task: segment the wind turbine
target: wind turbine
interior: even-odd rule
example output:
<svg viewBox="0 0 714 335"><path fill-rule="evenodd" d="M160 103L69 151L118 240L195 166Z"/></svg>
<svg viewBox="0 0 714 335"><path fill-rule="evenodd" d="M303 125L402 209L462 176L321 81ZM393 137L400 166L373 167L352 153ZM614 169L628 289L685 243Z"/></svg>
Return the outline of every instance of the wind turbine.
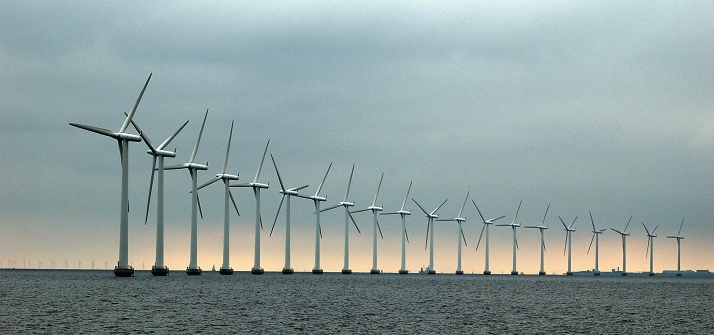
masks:
<svg viewBox="0 0 714 335"><path fill-rule="evenodd" d="M412 197L412 199L423 212L426 216L428 220L427 226L427 230L425 244L425 250L428 244L430 248L430 255L429 266L427 270L427 274L436 274L436 271L434 269L434 233L433 229L434 223L434 219L438 219L438 214L434 214L446 203L447 199L440 205L430 212L426 212L426 210L417 202ZM431 241L429 241L429 236L431 236Z"/></svg>
<svg viewBox="0 0 714 335"><path fill-rule="evenodd" d="M168 138L157 147L154 147L147 135L139 127L136 122L132 120L131 123L140 134L149 149L147 153L153 157L150 185L147 202L147 206L145 220L145 224L147 223L152 190L157 158L159 165L158 169L157 192L157 223L156 246L156 261L151 270L152 276L165 276L169 274L169 269L164 262L164 157L175 157L176 153L171 151L163 150L178 134L190 121L186 121Z"/></svg>
<svg viewBox="0 0 714 335"><path fill-rule="evenodd" d="M624 276L628 275L627 274L626 269L626 237L629 236L629 233L626 233L626 231L632 218L632 216L631 216L622 232L613 228L609 228L612 230L616 232L621 235L622 239L623 253L623 266L621 275Z"/></svg>
<svg viewBox="0 0 714 335"><path fill-rule="evenodd" d="M315 206L316 222L315 250L315 266L312 271L313 274L324 274L320 264L320 241L322 236L321 232L320 217L320 202L326 201L326 198L319 196L319 194L323 186L332 164L330 163L324 177L317 190L314 196L307 196L296 194L296 196L307 199L313 200Z"/></svg>
<svg viewBox="0 0 714 335"><path fill-rule="evenodd" d="M253 189L256 200L255 232L255 239L254 264L251 270L251 274L257 275L261 275L264 273L264 269L260 265L260 231L262 228L262 220L260 210L260 189L269 189L269 184L258 183L258 181L270 141L268 139L261 161L254 179L251 183L242 183L230 185L230 187L252 187Z"/></svg>
<svg viewBox="0 0 714 335"><path fill-rule="evenodd" d="M576 229L572 228L574 224L577 219L577 215L575 218L569 226L566 226L566 225L563 220L560 216L558 216L560 220L563 225L566 232L566 237L565 242L564 253L565 255L565 250L567 247L568 255L568 269L566 273L566 275L572 275L571 266L572 243L572 232L576 231Z"/></svg>
<svg viewBox="0 0 714 335"><path fill-rule="evenodd" d="M380 180L372 205L364 209L351 212L354 213L368 211L368 210L372 212L374 225L373 226L373 263L371 271L370 269L370 274L379 274L382 272L378 269L377 262L377 230L383 239L382 231L377 218L377 212L383 210L383 208L376 205L376 203L379 193L383 179L384 173L382 173Z"/></svg>
<svg viewBox="0 0 714 335"><path fill-rule="evenodd" d="M590 216L591 218L591 222L593 229L593 236L591 239L590 245L588 249L588 255L594 239L596 247L595 252L595 265L594 274L595 276L599 276L600 274L598 262L599 260L599 235L603 233L606 230L604 229L597 230L595 227L593 218L591 212L589 211Z"/></svg>
<svg viewBox="0 0 714 335"><path fill-rule="evenodd" d="M653 246L654 238L658 236L654 234L659 225L657 226L650 232L644 224L645 223L641 223L646 231L648 238L648 248L650 263L649 276L653 276L655 275L653 271ZM647 251L646 253L646 258L647 256Z"/></svg>
<svg viewBox="0 0 714 335"><path fill-rule="evenodd" d="M665 238L673 238L677 239L678 253L677 271L676 276L682 276L681 269L681 254L680 243L681 239L685 239L684 238L681 234L682 227L684 222L684 217L677 235L675 236L668 236Z"/></svg>
<svg viewBox="0 0 714 335"><path fill-rule="evenodd" d="M223 261L218 273L222 275L233 275L233 270L229 264L229 213L230 211L229 198L237 214L240 215L233 196L230 190L229 185L230 181L239 179L238 175L227 174L226 171L229 156L232 137L233 125L233 121L232 121L230 130L225 159L222 172L218 174L212 179L197 188L199 190L219 180L222 180L224 184L224 225L223 248Z"/></svg>
<svg viewBox="0 0 714 335"><path fill-rule="evenodd" d="M410 180L410 184L404 200L402 205L399 211L395 212L381 213L381 215L389 215L400 214L402 221L402 238L401 261L401 267L398 274L408 274L409 271L406 268L405 260L406 256L406 242L408 242L408 234L407 234L405 217L412 213L404 209L409 196L409 194L412 184Z"/></svg>
<svg viewBox="0 0 714 335"><path fill-rule="evenodd" d="M206 165L195 163L194 162L204 128L208 113L208 109L207 109L198 137L190 158L189 162L177 165L166 167L165 170L186 169L189 171L192 181L192 206L191 229L190 261L186 271L187 275L201 275L202 270L197 264L197 212L199 204L197 188L197 170L208 170L208 162Z"/></svg>
<svg viewBox="0 0 714 335"><path fill-rule="evenodd" d="M485 256L485 269L483 273L485 275L490 275L491 273L489 266L489 225L493 225L495 221L505 217L506 216L502 216L498 217L487 220L486 221L479 209L472 198L472 202L476 208L482 220L483 225L482 230L480 234L478 244L477 242L476 252L480 244L480 242L485 230L486 234L485 245L486 245Z"/></svg>
<svg viewBox="0 0 714 335"><path fill-rule="evenodd" d="M518 214L522 203L522 199L520 200L516 214L512 223L510 224L496 224L496 226L509 226L512 228L513 234L513 267L511 273L511 275L518 275L518 272L516 268L516 256L517 256L516 252L518 248L516 233L516 228L521 227L520 223L516 223L517 217Z"/></svg>
<svg viewBox="0 0 714 335"><path fill-rule="evenodd" d="M344 263L343 268L341 272L343 274L351 274L352 272L349 266L349 221L351 220L360 235L361 232L350 212L348 208L354 206L354 203L347 200L349 193L352 179L354 171L354 163L353 165L349 180L346 193L343 201L337 204L327 208L321 210L321 212L325 212L338 207L343 206L345 210L345 228L344 251Z"/></svg>
<svg viewBox="0 0 714 335"><path fill-rule="evenodd" d="M545 275L546 273L544 270L544 253L546 249L544 241L544 230L549 228L546 226L544 226L544 222L547 216L550 204L548 204L544 217L541 224L538 226L524 226L524 228L535 228L539 229L540 233L541 240L540 263L540 268L539 275Z"/></svg>
<svg viewBox="0 0 714 335"><path fill-rule="evenodd" d="M128 133L126 131L135 113L151 78L152 74L150 74L131 110L119 130L116 132L103 128L74 123L68 123L72 126L93 132L116 139L119 147L122 170L120 205L120 226L119 249L119 259L114 271L115 276L120 277L128 277L134 275L134 268L128 263L128 213L129 209L128 198L128 164L129 158L128 145L129 141L138 142L142 140L141 136Z"/></svg>
<svg viewBox="0 0 714 335"><path fill-rule="evenodd" d="M457 241L458 245L457 250L457 269L455 274L462 275L463 273L461 265L461 243L462 239L466 247L467 245L463 232L462 227L462 223L466 221L466 220L462 215L464 209L470 193L470 191L468 191L464 202L461 209L456 217L451 219L437 219L436 221L457 221L458 233L457 231L458 236Z"/></svg>
<svg viewBox="0 0 714 335"><path fill-rule="evenodd" d="M286 209L286 226L285 249L285 263L281 273L285 274L293 274L294 270L291 266L291 242L290 237L291 237L290 214L290 204L291 196L298 195L298 191L309 186L309 185L294 188L286 189L283 183L273 156L271 155L271 160L272 160L282 189L278 192L282 194L281 200L269 236L271 236L280 212L284 200L287 198Z"/></svg>

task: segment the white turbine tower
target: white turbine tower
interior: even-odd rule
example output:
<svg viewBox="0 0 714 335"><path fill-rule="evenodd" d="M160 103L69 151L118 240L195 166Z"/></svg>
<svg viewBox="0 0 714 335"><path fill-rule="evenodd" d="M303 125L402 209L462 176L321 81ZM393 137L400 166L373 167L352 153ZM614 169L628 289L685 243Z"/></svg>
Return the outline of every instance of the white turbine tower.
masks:
<svg viewBox="0 0 714 335"><path fill-rule="evenodd" d="M349 266L349 221L351 220L360 235L361 232L350 212L348 208L354 206L354 202L348 202L348 197L351 185L353 175L354 171L354 164L352 170L348 183L347 190L343 201L337 204L327 208L321 210L321 212L325 212L338 207L343 206L345 210L345 223L344 256L344 261L343 268L341 272L343 274L351 274L352 272Z"/></svg>
<svg viewBox="0 0 714 335"><path fill-rule="evenodd" d="M296 196L307 199L312 199L315 207L316 220L315 253L315 265L312 271L313 274L323 274L320 262L320 244L322 236L321 232L320 217L320 202L326 201L326 197L318 196L321 190L332 165L332 163L330 163L324 177L317 190L314 196L307 196L296 194Z"/></svg>
<svg viewBox="0 0 714 335"><path fill-rule="evenodd" d="M408 242L408 234L406 228L406 223L405 219L406 215L410 215L412 213L404 209L409 196L409 193L412 185L411 181L404 200L402 205L399 211L395 212L381 213L381 215L391 215L398 214L401 216L402 224L402 233L401 265L399 272L399 274L408 274L409 271L406 268L406 242Z"/></svg>
<svg viewBox="0 0 714 335"><path fill-rule="evenodd" d="M483 225L482 230L480 234L476 249L477 252L480 242L485 230L486 234L485 245L486 245L485 254L485 269L483 273L485 275L490 275L491 273L489 266L489 225L493 225L495 221L505 217L505 215L487 220L486 221L479 209L472 198L472 202L476 208L482 220Z"/></svg>
<svg viewBox="0 0 714 335"><path fill-rule="evenodd" d="M658 236L654 234L657 229L659 225L657 226L650 232L644 224L645 223L641 223L646 231L648 239L648 248L646 252L646 258L648 252L649 254L650 265L649 272L649 276L654 276L655 274L653 270L653 248L654 238Z"/></svg>
<svg viewBox="0 0 714 335"><path fill-rule="evenodd" d="M457 233L457 241L458 245L457 250L457 268L455 274L459 275L463 274L462 268L461 255L461 240L467 247L467 243L464 236L462 228L462 223L466 221L466 220L462 215L464 209L470 193L470 191L468 191L465 200L456 218L448 219L439 219L435 221L456 221L458 230Z"/></svg>
<svg viewBox="0 0 714 335"><path fill-rule="evenodd" d="M666 236L666 238L673 238L677 239L677 246L678 250L677 257L678 255L677 267L677 271L676 276L682 276L681 269L681 252L680 243L681 239L685 239L684 238L681 234L682 227L684 222L684 217L683 219L678 232L676 236Z"/></svg>
<svg viewBox="0 0 714 335"><path fill-rule="evenodd" d="M149 149L147 153L153 156L151 177L146 209L145 224L147 223L153 185L155 170L158 170L157 190L157 223L156 246L156 261L151 270L152 276L166 276L169 272L169 268L165 265L164 258L164 157L175 157L176 153L171 151L163 150L178 134L190 121L187 121L162 143L158 147L154 147L147 135L139 127L132 119L131 123L140 134ZM156 167L158 157L158 169Z"/></svg>
<svg viewBox="0 0 714 335"><path fill-rule="evenodd" d="M426 212L426 211L417 201L411 198L424 213L428 219L427 224L427 229L425 243L425 250L428 244L430 251L429 266L427 270L427 274L436 274L436 270L434 268L434 233L433 228L434 224L434 220L440 217L435 213L446 203L447 199L440 205L430 212ZM428 239L431 235L431 240Z"/></svg>
<svg viewBox="0 0 714 335"><path fill-rule="evenodd" d="M309 185L294 188L286 189L283 183L273 156L271 155L271 160L272 160L282 189L278 192L282 194L281 200L269 235L271 237L284 201L287 197L286 208L286 226L285 249L285 262L282 271L283 274L293 274L294 270L291 266L291 240L290 209L290 201L292 196L298 195L298 191L309 186Z"/></svg>
<svg viewBox="0 0 714 335"><path fill-rule="evenodd" d="M548 204L544 217L540 225L538 226L524 226L524 228L535 228L539 229L540 233L541 240L540 247L540 268L539 275L545 275L546 273L544 270L544 253L546 249L544 241L544 230L549 228L543 224L547 216L550 204Z"/></svg>
<svg viewBox="0 0 714 335"><path fill-rule="evenodd" d="M129 141L138 142L142 140L141 136L132 134L125 132L133 117L151 78L152 74L150 74L142 90L133 107L120 128L117 132L102 128L74 123L68 123L72 126L93 132L116 139L119 147L122 170L120 206L120 218L119 259L114 271L115 276L120 277L129 277L134 275L134 268L128 263L128 213L129 209L128 198L128 162L129 158L128 149L128 145Z"/></svg>
<svg viewBox="0 0 714 335"><path fill-rule="evenodd" d="M595 228L594 221L591 212L589 211L590 216L591 218L591 222L593 229L593 236L591 239L590 245L588 249L588 255L592 245L594 239L596 247L595 250L595 266L594 273L595 277L600 275L599 266L599 235L603 233L606 229L601 229L599 230Z"/></svg>
<svg viewBox="0 0 714 335"><path fill-rule="evenodd" d="M224 184L224 224L223 247L223 260L219 272L222 275L233 275L233 270L230 266L229 261L229 225L230 209L229 198L237 214L240 215L239 211L229 187L230 181L239 179L238 175L227 174L226 172L229 156L232 137L233 125L232 121L228 141L225 159L222 172L218 174L212 179L197 188L199 190L219 180L222 180Z"/></svg>
<svg viewBox="0 0 714 335"><path fill-rule="evenodd" d="M569 226L566 226L562 218L558 216L560 220L563 225L566 232L565 244L564 251L564 256L567 248L568 254L568 269L565 275L572 275L571 265L572 243L572 232L576 231L576 229L572 228L574 224L577 219L577 215Z"/></svg>
<svg viewBox="0 0 714 335"><path fill-rule="evenodd" d="M194 163L194 161L201 139L208 113L208 110L207 110L195 145L188 163L166 167L165 170L186 169L189 171L192 181L192 205L191 228L190 260L186 271L187 275L201 275L202 270L197 264L197 212L199 205L197 186L197 170L208 170L208 162L206 165Z"/></svg>
<svg viewBox="0 0 714 335"><path fill-rule="evenodd" d="M625 228L621 231L611 228L610 229L616 232L621 235L622 240L623 252L623 266L621 274L622 276L626 276L627 275L626 268L626 237L630 235L629 233L626 233L626 231L632 218L632 216L631 216L627 223Z"/></svg>
<svg viewBox="0 0 714 335"><path fill-rule="evenodd" d="M383 179L384 173L382 173L374 199L372 205L364 209L351 212L354 213L366 211L371 211L373 215L373 264L369 274L379 274L382 272L378 269L377 246L377 231L379 231L379 234L383 240L382 232L377 217L377 212L383 210L383 208L376 205L376 203L379 193Z"/></svg>
<svg viewBox="0 0 714 335"><path fill-rule="evenodd" d="M513 233L513 245L512 268L511 275L518 275L518 272L516 266L517 259L517 255L516 250L517 252L518 246L516 232L516 228L521 227L520 223L516 223L517 218L522 202L521 198L516 214L512 223L510 224L496 224L496 226L511 226Z"/></svg>
<svg viewBox="0 0 714 335"><path fill-rule="evenodd" d="M254 264L251 270L251 274L258 275L262 275L264 271L260 264L260 241L262 226L262 220L260 210L260 189L269 189L269 184L258 183L258 181L270 141L268 139L261 161L254 179L251 183L241 183L230 185L230 187L252 187L253 189L256 201L256 205L254 245L255 249L254 254Z"/></svg>

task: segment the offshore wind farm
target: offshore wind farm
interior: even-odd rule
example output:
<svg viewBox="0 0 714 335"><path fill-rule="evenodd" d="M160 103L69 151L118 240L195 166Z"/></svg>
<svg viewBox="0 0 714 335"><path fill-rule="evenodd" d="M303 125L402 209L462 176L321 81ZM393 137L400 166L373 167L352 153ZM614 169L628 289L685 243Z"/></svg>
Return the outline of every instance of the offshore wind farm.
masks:
<svg viewBox="0 0 714 335"><path fill-rule="evenodd" d="M713 328L711 298L714 261L714 121L713 114L714 4L707 1L639 3L557 2L439 2L171 3L98 3L91 5L29 1L0 3L0 108L0 150L4 157L0 183L0 286L5 287L2 333L171 332L381 332L498 333L530 331L560 333L704 333Z"/></svg>

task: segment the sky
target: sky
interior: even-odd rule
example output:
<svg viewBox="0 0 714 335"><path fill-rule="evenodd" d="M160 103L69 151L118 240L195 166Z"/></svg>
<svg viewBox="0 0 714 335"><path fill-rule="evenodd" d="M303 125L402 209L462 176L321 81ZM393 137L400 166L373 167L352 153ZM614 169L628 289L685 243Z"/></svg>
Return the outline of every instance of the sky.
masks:
<svg viewBox="0 0 714 335"><path fill-rule="evenodd" d="M570 223L577 215L573 237L573 271L594 268L590 211L597 228L623 229L630 216L627 271L648 271L647 238L642 223L659 235L654 242L654 270L676 269L677 242L664 236L677 234L683 218L682 269L714 269L714 24L714 3L709 1L647 2L494 1L292 2L92 2L0 1L0 146L3 162L0 182L0 265L69 268L111 267L117 262L121 166L115 141L68 125L72 122L118 130L150 73L154 73L134 119L157 145L188 119L189 123L167 149L178 152L166 165L188 161L206 109L210 110L196 160L210 166L198 174L199 184L210 179L222 169L231 121L235 122L227 173L239 174L242 182L252 181L267 141L287 188L310 184L301 194L313 195L329 164L333 164L321 194L329 198L323 207L343 200L351 168L355 166L350 198L359 210L371 204L381 173L385 174L377 204L389 211L397 211L412 180L411 197L430 210L449 199L438 212L441 218L455 218L470 191L464 212L463 270L479 274L484 268L484 248L475 251L482 225L472 199L487 218L506 215L499 223L511 223L522 198L518 224L539 225L548 204L545 272L567 272L564 229L557 216ZM144 220L152 161L144 143L131 143L129 158L129 262L137 269L150 269L155 260L156 217L154 197L146 226ZM182 270L189 262L191 180L186 171L167 171L166 176L166 263L171 269ZM198 265L206 269L221 264L223 224L223 189L217 183L200 191L203 213L198 229ZM280 199L278 178L268 156L260 179L272 186L263 192L262 267L275 272L283 268L285 233L284 209L270 238L268 234ZM252 268L255 200L250 189L232 188L241 216L231 213L230 266L241 272ZM307 272L314 266L314 207L307 199L292 200L292 267ZM322 214L322 269L333 272L342 269L344 213L335 209ZM409 199L407 266L412 272L428 265L429 255L425 249L426 217ZM400 269L400 216L380 216L379 268L388 273ZM351 270L361 272L371 269L373 222L369 213L355 213L362 234L350 227ZM435 270L455 272L458 233L454 222L435 223ZM491 227L491 271L511 272L512 230L507 227ZM537 229L518 229L518 272L539 272L539 234ZM621 237L609 229L600 236L600 270L609 271L622 265Z"/></svg>

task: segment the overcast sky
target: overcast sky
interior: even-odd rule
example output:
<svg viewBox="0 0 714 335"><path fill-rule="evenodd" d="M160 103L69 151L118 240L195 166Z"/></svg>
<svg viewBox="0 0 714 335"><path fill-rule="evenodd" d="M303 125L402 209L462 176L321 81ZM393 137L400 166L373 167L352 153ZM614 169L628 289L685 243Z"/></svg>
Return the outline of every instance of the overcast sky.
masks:
<svg viewBox="0 0 714 335"><path fill-rule="evenodd" d="M358 209L370 205L381 173L386 173L378 203L388 211L398 210L410 181L414 183L410 196L430 210L449 198L438 214L443 218L456 216L468 191L487 217L506 215L501 223L510 223L522 198L519 223L539 225L548 203L546 272L565 273L564 232L557 216L569 222L577 215L573 245L573 270L592 269L595 255L586 253L592 234L588 211L592 211L597 227L623 229L629 217L628 271L648 271L647 239L641 223L658 228L655 243L655 271L676 268L676 241L663 237L676 234L683 217L682 268L714 270L714 23L714 5L711 1L594 2L347 2L317 1L258 4L251 2L82 2L0 1L0 142L4 168L0 174L0 260L5 268L9 263L65 267L114 265L118 258L120 163L115 141L68 125L69 121L118 130L150 72L154 75L134 118L155 144L161 142L186 120L191 121L169 147L178 154L166 164L187 162L206 109L210 111L196 161L209 163L209 171L198 172L200 184L221 170L231 121L236 120L228 171L251 181L267 139L287 187L311 185L300 193L313 194L329 163L334 163L323 189L328 205L342 200L352 164L356 165L351 197ZM151 162L144 143L130 144L130 221L129 260L138 269L151 267L155 259L155 206L143 225ZM184 269L189 260L190 178L184 170L166 172L166 263L171 269ZM222 262L223 189L217 184L200 191L205 218L199 221L198 264L207 269ZM267 236L279 201L277 176L268 158L261 179L272 187L263 193L263 268L277 272L283 267L284 211L271 238ZM232 189L242 215L231 220L231 267L246 272L253 264L254 196L248 189ZM312 202L296 198L292 203L293 265L297 272L313 268L314 219ZM336 210L323 213L323 268L328 272L342 269L343 213ZM426 217L409 201L407 267L414 272L429 262L424 248ZM392 273L399 269L400 219L383 215L379 268ZM351 268L357 272L371 269L372 219L367 213L355 214L363 234L351 233ZM466 207L464 272L483 272L483 248L474 250L482 224L470 200ZM436 271L455 271L457 232L453 222L436 223ZM495 226L491 234L491 270L496 273L511 271L511 229ZM539 231L519 228L519 272L538 273ZM608 229L600 238L600 269L607 271L622 265L621 237Z"/></svg>

